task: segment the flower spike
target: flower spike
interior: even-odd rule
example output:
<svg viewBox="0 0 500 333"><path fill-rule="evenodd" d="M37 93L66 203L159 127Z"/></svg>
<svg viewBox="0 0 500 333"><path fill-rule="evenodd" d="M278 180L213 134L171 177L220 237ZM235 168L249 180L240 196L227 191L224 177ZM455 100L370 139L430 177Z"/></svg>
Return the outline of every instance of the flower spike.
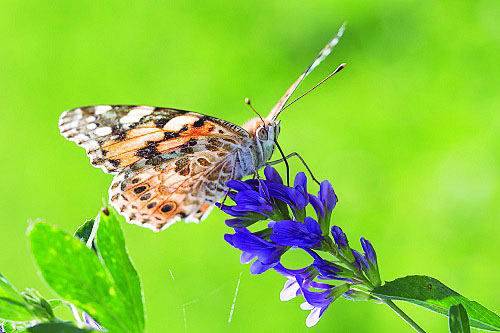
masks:
<svg viewBox="0 0 500 333"><path fill-rule="evenodd" d="M351 248L346 235L339 226L330 227L331 214L339 201L329 180L321 182L317 195L309 194L307 187L307 176L301 172L295 176L293 187L284 185L282 178L274 168L269 166L264 169L265 179L251 179L243 181L231 181L227 184L231 190L229 197L234 201L235 205L219 205L223 211L232 217L226 220L226 225L234 229L234 234L225 234L224 239L232 246L242 251L241 260L242 264L251 264L250 268L251 274L260 274L271 269L286 277L286 281L280 293L280 299L286 301L296 297L303 297L304 301L300 308L310 311L305 323L308 327L316 324L334 300L340 297L355 300L366 296L366 291L380 284L376 253L371 243L364 238L360 238L363 254ZM296 248L303 251L312 257L313 261L310 265L299 269L286 268L281 259L290 248ZM312 207L316 214L317 220L307 215L307 206ZM251 226L253 230L260 223L265 223L260 231L251 231L246 228ZM328 252L335 260L328 259L322 254ZM362 285L361 292L356 288Z"/></svg>

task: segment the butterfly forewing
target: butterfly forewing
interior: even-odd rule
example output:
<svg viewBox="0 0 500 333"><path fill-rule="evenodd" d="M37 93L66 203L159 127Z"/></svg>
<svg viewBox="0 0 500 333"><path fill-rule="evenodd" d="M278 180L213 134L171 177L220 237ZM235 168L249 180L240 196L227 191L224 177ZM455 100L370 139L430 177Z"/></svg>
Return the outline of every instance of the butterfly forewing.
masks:
<svg viewBox="0 0 500 333"><path fill-rule="evenodd" d="M162 154L162 158L176 157L176 150L181 147L188 151L197 149L193 141L200 137L248 137L248 133L237 125L197 113L182 110L144 106L117 106L101 105L73 109L62 114L59 123L61 133L67 138L85 148L93 165L101 168L108 173L116 173L133 164L143 159L150 159ZM167 153L172 153L170 157Z"/></svg>
<svg viewBox="0 0 500 333"><path fill-rule="evenodd" d="M124 215L128 221L148 227L154 230L162 230L178 220L196 221L205 216L211 206L224 195L226 190L225 183L237 173L241 173L239 160L243 151L249 154L252 142L247 132L239 126L219 119L188 111L144 106L107 106L84 107L64 112L60 119L60 130L65 137L85 148L92 164L109 173L116 174L110 189L110 198L112 205Z"/></svg>

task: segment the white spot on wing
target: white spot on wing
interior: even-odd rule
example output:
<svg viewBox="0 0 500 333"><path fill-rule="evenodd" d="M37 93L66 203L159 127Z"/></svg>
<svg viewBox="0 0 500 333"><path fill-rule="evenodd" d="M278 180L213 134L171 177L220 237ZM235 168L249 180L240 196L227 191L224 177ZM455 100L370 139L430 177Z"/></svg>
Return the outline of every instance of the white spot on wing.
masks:
<svg viewBox="0 0 500 333"><path fill-rule="evenodd" d="M167 122L163 128L164 130L173 131L179 131L183 126L187 124L191 124L198 120L199 120L199 118L195 116L185 115L181 115L183 116L179 116L175 117L168 122Z"/></svg>
<svg viewBox="0 0 500 333"><path fill-rule="evenodd" d="M80 123L76 120L61 126L61 130L67 130L73 128L77 128L79 124Z"/></svg>
<svg viewBox="0 0 500 333"><path fill-rule="evenodd" d="M147 106L136 106L131 110L129 114L134 113L142 113L145 115L147 115L154 111L155 107Z"/></svg>
<svg viewBox="0 0 500 333"><path fill-rule="evenodd" d="M100 127L102 128L98 128L94 130L95 135L100 136L104 136L108 135L112 133L112 128L110 127Z"/></svg>
<svg viewBox="0 0 500 333"><path fill-rule="evenodd" d="M95 106L94 111L95 109L95 114L98 115L105 113L110 110L112 109L112 107L108 105L98 105L100 106Z"/></svg>
<svg viewBox="0 0 500 333"><path fill-rule="evenodd" d="M89 137L85 135L80 133L81 134L76 135L72 140L78 143L79 143L89 140Z"/></svg>
<svg viewBox="0 0 500 333"><path fill-rule="evenodd" d="M128 113L128 114L120 119L120 123L125 124L134 123L139 122L141 118L147 115L151 114L151 113L154 109L154 107L143 106L139 106L134 108Z"/></svg>
<svg viewBox="0 0 500 333"><path fill-rule="evenodd" d="M87 151L91 151L95 150L99 148L99 145L97 141L93 140L83 143L82 145Z"/></svg>

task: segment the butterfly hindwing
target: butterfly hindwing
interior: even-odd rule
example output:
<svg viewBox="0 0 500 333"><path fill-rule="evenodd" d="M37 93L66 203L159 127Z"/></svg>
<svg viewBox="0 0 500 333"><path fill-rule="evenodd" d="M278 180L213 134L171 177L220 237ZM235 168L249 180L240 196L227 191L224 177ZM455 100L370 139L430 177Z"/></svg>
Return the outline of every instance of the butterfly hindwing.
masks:
<svg viewBox="0 0 500 333"><path fill-rule="evenodd" d="M233 152L226 152L227 156L222 159L219 155L222 150L218 152L212 151L200 151L173 159L156 166L148 165L138 169L128 168L116 176L110 188L110 199L112 204L121 214L125 216L128 222L147 227L155 231L163 230L179 220L183 219L188 222L197 222L205 217L215 202L222 198L227 188L225 184L233 176L237 155Z"/></svg>

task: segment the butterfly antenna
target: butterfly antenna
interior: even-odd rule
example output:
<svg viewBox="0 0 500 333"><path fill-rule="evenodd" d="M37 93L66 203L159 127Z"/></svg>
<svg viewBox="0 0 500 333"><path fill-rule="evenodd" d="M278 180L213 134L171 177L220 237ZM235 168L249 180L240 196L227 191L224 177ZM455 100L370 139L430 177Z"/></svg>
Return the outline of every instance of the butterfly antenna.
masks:
<svg viewBox="0 0 500 333"><path fill-rule="evenodd" d="M346 63L342 63L332 72L327 76L320 81L315 85L304 93L283 107L282 110L283 110L287 108L307 95L313 91L327 81L332 77L346 67Z"/></svg>
<svg viewBox="0 0 500 333"><path fill-rule="evenodd" d="M249 98L245 98L244 103L245 101L245 104L249 106L249 107L261 120L264 125L265 123L265 122L261 115L259 114L253 106L250 99Z"/></svg>

